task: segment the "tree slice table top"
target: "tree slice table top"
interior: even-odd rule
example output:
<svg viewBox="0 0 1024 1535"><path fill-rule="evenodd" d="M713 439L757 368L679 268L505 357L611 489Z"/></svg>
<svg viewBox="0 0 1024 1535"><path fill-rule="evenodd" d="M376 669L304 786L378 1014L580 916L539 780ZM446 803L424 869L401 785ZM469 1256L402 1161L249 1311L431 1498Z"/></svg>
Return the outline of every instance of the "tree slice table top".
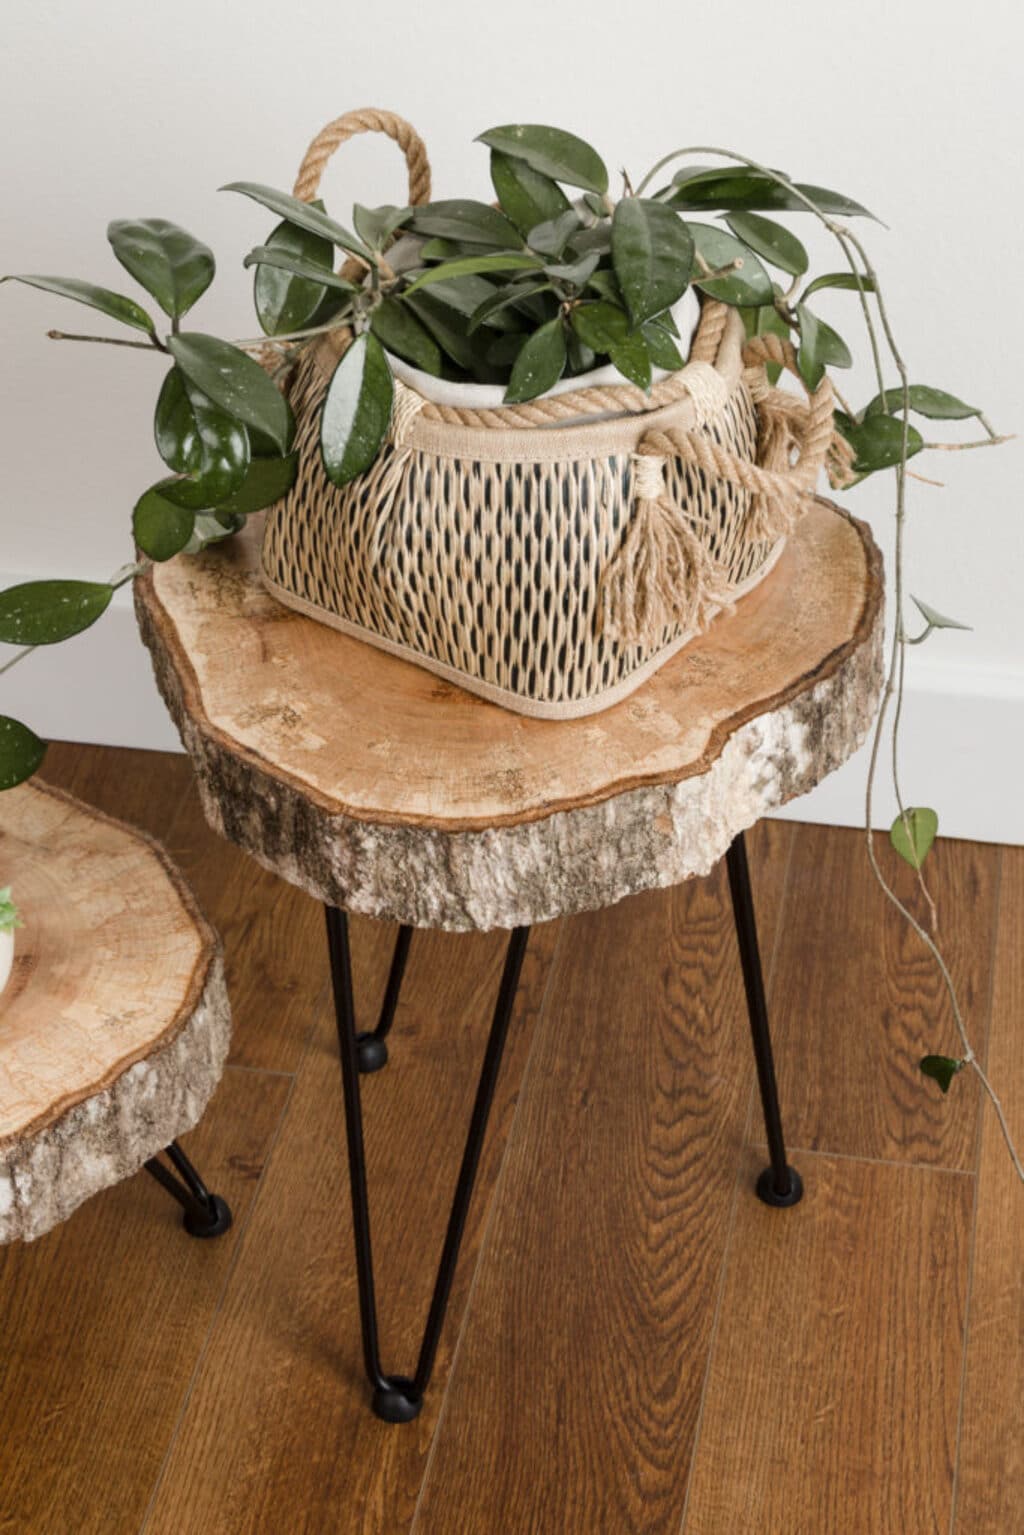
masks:
<svg viewBox="0 0 1024 1535"><path fill-rule="evenodd" d="M284 608L265 592L259 576L260 517L241 535L204 554L158 565L136 582L136 608L161 691L194 763L209 823L263 863L324 901L370 915L449 929L510 927L612 903L631 893L708 872L735 835L774 807L811 788L861 744L880 694L883 590L880 556L866 527L821 499L812 504L766 580L627 699L599 715L572 721L541 721L506 712L413 665Z"/></svg>
<svg viewBox="0 0 1024 1535"><path fill-rule="evenodd" d="M14 969L0 1000L0 1242L40 1236L93 1193L135 1172L146 1160L196 1124L220 1077L229 1041L230 1021L219 942L169 861L153 841L37 781L0 794L0 873L12 889L25 925L17 930Z"/></svg>

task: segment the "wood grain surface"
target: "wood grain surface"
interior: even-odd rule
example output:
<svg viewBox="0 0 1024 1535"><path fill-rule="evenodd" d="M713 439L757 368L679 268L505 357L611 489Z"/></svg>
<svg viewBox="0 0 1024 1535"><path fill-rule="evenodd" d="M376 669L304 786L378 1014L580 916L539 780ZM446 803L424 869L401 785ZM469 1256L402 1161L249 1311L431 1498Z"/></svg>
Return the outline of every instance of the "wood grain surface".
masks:
<svg viewBox="0 0 1024 1535"><path fill-rule="evenodd" d="M782 1073L782 1110L807 1196L794 1211L768 1211L750 1193L762 1135L722 874L537 933L433 1392L418 1423L391 1429L370 1416L360 1372L340 1097L321 930L301 898L292 938L268 946L236 1025L245 1061L272 1060L276 1016L290 1017L277 1067L232 1066L189 1150L236 1207L237 1226L221 1244L188 1243L160 1190L140 1178L102 1195L41 1243L0 1253L0 1523L5 1535L178 1535L273 1531L299 1535L558 1535L638 1529L682 1535L1011 1535L1024 1525L1024 1476L1017 1431L1022 1383L1021 1200L990 1118L982 1114L980 1174L970 1143L977 1112L961 1078L948 1096L886 1064L871 1029L893 1030L900 1051L950 1047L946 1020L911 949L871 913L878 901L857 835L776 823L751 838L751 860ZM474 1080L500 964L500 937L417 935L390 1067L365 1086L386 1359L403 1369L415 1350L468 1109L455 1098ZM995 946L994 1017L988 1061L1020 1133L1024 857L941 843L934 863L940 920L964 926L960 958L978 1038L988 1036L987 957ZM207 883L209 914L251 964L268 889L232 873L237 854L201 828L180 760L57 749L47 768L88 798L116 792L151 832L171 830ZM384 985L392 928L353 923L359 1002L368 1021ZM873 1069L872 1093L839 1065L859 1062L854 1025ZM802 1072L822 1097L812 1114Z"/></svg>
<svg viewBox="0 0 1024 1535"><path fill-rule="evenodd" d="M156 565L136 586L137 611L168 701L195 754L221 752L276 782L298 790L325 814L454 831L513 824L603 801L644 785L671 783L706 772L738 727L837 674L874 636L882 601L881 560L866 528L821 500L801 520L776 567L755 591L661 669L634 697L585 721L543 722L509 713L410 665L282 607L262 588L258 571L259 522L217 550Z"/></svg>

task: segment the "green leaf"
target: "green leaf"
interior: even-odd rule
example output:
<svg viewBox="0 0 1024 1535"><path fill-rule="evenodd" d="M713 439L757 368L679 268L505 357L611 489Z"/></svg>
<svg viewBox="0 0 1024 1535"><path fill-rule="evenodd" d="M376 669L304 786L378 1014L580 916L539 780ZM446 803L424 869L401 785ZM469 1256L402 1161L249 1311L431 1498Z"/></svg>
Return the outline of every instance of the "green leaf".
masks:
<svg viewBox="0 0 1024 1535"><path fill-rule="evenodd" d="M571 238L582 228L580 216L575 209L570 208L553 219L540 224L530 230L527 237L531 249L547 256L559 258Z"/></svg>
<svg viewBox="0 0 1024 1535"><path fill-rule="evenodd" d="M10 789L29 778L42 763L47 747L27 726L10 717L0 715L0 791Z"/></svg>
<svg viewBox="0 0 1024 1535"><path fill-rule="evenodd" d="M539 224L553 219L569 207L569 201L555 181L535 169L522 159L512 157L497 150L492 150L490 161L491 180L502 210L524 236Z"/></svg>
<svg viewBox="0 0 1024 1535"><path fill-rule="evenodd" d="M163 482L143 493L133 510L132 523L135 542L144 553L157 562L166 561L182 550L192 536L196 515L193 509L177 505L160 494L164 486Z"/></svg>
<svg viewBox="0 0 1024 1535"><path fill-rule="evenodd" d="M970 632L971 627L940 613L929 605L911 594L912 599L930 629L955 629Z"/></svg>
<svg viewBox="0 0 1024 1535"><path fill-rule="evenodd" d="M688 288L694 257L694 241L683 222L674 211L662 204L644 198L628 197L617 203L612 221L612 252L614 271L634 324L639 324L673 305Z"/></svg>
<svg viewBox="0 0 1024 1535"><path fill-rule="evenodd" d="M608 172L599 155L584 141L572 134L552 127L526 124L496 127L478 136L477 140L503 153L525 161L533 169L554 180L602 195L608 191Z"/></svg>
<svg viewBox="0 0 1024 1535"><path fill-rule="evenodd" d="M570 243L575 254L580 256L586 252L597 252L600 256L611 252L612 235L611 220L605 217L598 223L590 227L581 228L571 235Z"/></svg>
<svg viewBox="0 0 1024 1535"><path fill-rule="evenodd" d="M649 322L642 326L641 330L652 364L667 371L676 371L684 366L684 361L672 337L660 324Z"/></svg>
<svg viewBox="0 0 1024 1535"><path fill-rule="evenodd" d="M258 364L236 347L215 337L196 332L184 332L167 340L173 357L187 378L221 409L269 439L277 453L284 454L290 450L293 424L288 404L274 383Z"/></svg>
<svg viewBox="0 0 1024 1535"><path fill-rule="evenodd" d="M434 283L480 273L537 269L543 264L534 256L523 252L503 252L492 254L471 256L445 262L427 269L406 289L405 293L413 293Z"/></svg>
<svg viewBox="0 0 1024 1535"><path fill-rule="evenodd" d="M920 869L935 840L938 828L938 817L933 809L923 807L911 808L907 807L905 816L897 816L890 829L890 841L896 852L914 869Z"/></svg>
<svg viewBox="0 0 1024 1535"><path fill-rule="evenodd" d="M275 227L264 245L249 253L244 262L246 268L256 264L254 283L254 303L261 328L268 335L285 334L302 328L310 323L325 295L327 283L333 278L334 245L328 240L283 220Z"/></svg>
<svg viewBox="0 0 1024 1535"><path fill-rule="evenodd" d="M908 390L910 410L929 419L964 419L978 415L980 411L945 391L927 385L911 385ZM874 398L865 409L864 416L872 416L884 412L900 412L903 408L903 391L900 386L888 390Z"/></svg>
<svg viewBox="0 0 1024 1535"><path fill-rule="evenodd" d="M567 353L563 323L560 316L543 325L529 337L517 355L504 398L507 403L518 403L534 399L552 387L561 377L566 365Z"/></svg>
<svg viewBox="0 0 1024 1535"><path fill-rule="evenodd" d="M803 302L815 292L824 289L852 290L857 291L862 288L865 293L873 293L875 289L875 281L866 275L861 275L859 286L856 276L851 272L824 273L813 280L805 289L802 296Z"/></svg>
<svg viewBox="0 0 1024 1535"><path fill-rule="evenodd" d="M938 1055L927 1055L920 1060L919 1067L922 1073L936 1081L944 1094L947 1093L954 1077L963 1069L964 1061Z"/></svg>
<svg viewBox="0 0 1024 1535"><path fill-rule="evenodd" d="M821 323L813 313L802 304L798 304L796 311L800 327L800 337L798 353L798 364L801 377L809 390L816 390L825 373L824 347L821 335Z"/></svg>
<svg viewBox="0 0 1024 1535"><path fill-rule="evenodd" d="M674 191L669 198L672 206L687 211L726 210L769 211L810 211L802 201L786 188L761 173L752 171L719 171L711 169L689 175L683 170L673 180ZM842 194L809 184L794 183L795 188L818 206L823 213L874 218L865 207Z"/></svg>
<svg viewBox="0 0 1024 1535"><path fill-rule="evenodd" d="M432 286L428 292L419 292L410 299L403 295L403 301L416 306L426 302L432 306L452 311L468 321L480 305L497 290L496 285L483 276L471 274L461 278L447 279ZM495 328L506 330L522 328L518 317L506 314L497 314L487 322Z"/></svg>
<svg viewBox="0 0 1024 1535"><path fill-rule="evenodd" d="M239 488L216 508L217 515L224 518L243 518L280 500L294 486L298 468L298 454L293 452L285 457L260 457L252 459L244 480Z"/></svg>
<svg viewBox="0 0 1024 1535"><path fill-rule="evenodd" d="M647 344L642 333L638 331L626 336L624 340L611 348L609 355L614 366L628 379L646 392L651 388L651 359Z"/></svg>
<svg viewBox="0 0 1024 1535"><path fill-rule="evenodd" d="M789 339L790 327L773 305L765 305L755 308L743 309L742 314L747 337L775 334L785 339ZM766 374L769 384L775 385L783 370L781 364L766 363Z"/></svg>
<svg viewBox="0 0 1024 1535"><path fill-rule="evenodd" d="M719 270L737 259L743 263L741 267L720 278L708 280L700 275L699 262L695 261L692 282L710 296L732 306L753 306L773 303L774 289L770 277L760 261L734 236L714 226L688 222L686 226L694 242L695 254L703 260L712 271Z"/></svg>
<svg viewBox="0 0 1024 1535"><path fill-rule="evenodd" d="M0 281L15 281L80 302L149 335L154 333L154 322L144 309L132 300L107 289L80 280L49 276L11 274Z"/></svg>
<svg viewBox="0 0 1024 1535"><path fill-rule="evenodd" d="M387 296L373 312L371 320L371 330L386 349L434 376L440 376L442 363L440 348L434 339L408 306L397 298Z"/></svg>
<svg viewBox="0 0 1024 1535"><path fill-rule="evenodd" d="M195 497L185 502L195 509L216 505L240 485L245 476L250 457L249 438L240 422L217 407L175 365L166 376L157 401L154 424L157 449L167 466L195 483Z"/></svg>
<svg viewBox="0 0 1024 1535"><path fill-rule="evenodd" d="M544 272L549 277L578 288L584 287L596 269L600 258L598 252L592 252L569 264L552 264L544 267Z"/></svg>
<svg viewBox="0 0 1024 1535"><path fill-rule="evenodd" d="M865 475L900 463L904 433L903 419L887 415L873 415L858 422L840 410L835 412L835 423L842 435L854 449L856 456L853 468L857 474ZM913 426L907 426L907 458L923 450L923 439Z"/></svg>
<svg viewBox="0 0 1024 1535"><path fill-rule="evenodd" d="M225 185L221 190L238 192L257 202L290 223L324 239L344 250L367 260L373 260L373 252L353 234L328 216L318 207L263 184L247 182L236 182Z"/></svg>
<svg viewBox="0 0 1024 1535"><path fill-rule="evenodd" d="M90 627L105 611L113 595L113 588L107 583L56 579L22 583L0 592L0 642L23 646L46 645L63 641Z"/></svg>
<svg viewBox="0 0 1024 1535"><path fill-rule="evenodd" d="M497 289L480 303L470 316L468 330L469 334L475 332L481 324L494 321L501 311L536 295L550 290L552 284L546 282L510 284Z"/></svg>
<svg viewBox="0 0 1024 1535"><path fill-rule="evenodd" d="M154 298L168 316L176 320L187 313L212 282L215 274L215 263L212 251L183 228L167 220L155 218L149 219L112 221L108 226L107 237L119 262Z"/></svg>
<svg viewBox="0 0 1024 1535"><path fill-rule="evenodd" d="M619 307L625 308L625 301L617 280L613 272L606 269L599 269L593 273L588 283L588 287L598 293L600 297Z"/></svg>
<svg viewBox="0 0 1024 1535"><path fill-rule="evenodd" d="M340 487L364 472L376 458L388 430L393 400L393 379L381 344L372 333L363 333L349 346L333 374L323 406L320 439L325 469L332 483Z"/></svg>
<svg viewBox="0 0 1024 1535"><path fill-rule="evenodd" d="M451 199L423 205L415 209L410 228L418 234L459 241L467 241L483 246L505 250L520 245L520 236L515 226L504 214L484 203L468 199Z"/></svg>
<svg viewBox="0 0 1024 1535"><path fill-rule="evenodd" d="M738 238L759 256L778 268L794 276L802 275L807 270L809 259L803 244L784 226L753 213L734 212L725 219L729 227Z"/></svg>
<svg viewBox="0 0 1024 1535"><path fill-rule="evenodd" d="M629 333L629 320L624 310L605 300L598 300L573 307L571 314L571 324L581 341L599 355L610 355L614 348L624 343Z"/></svg>
<svg viewBox="0 0 1024 1535"><path fill-rule="evenodd" d="M396 230L409 220L413 210L410 206L396 207L392 205L384 205L370 210L357 203L353 206L353 220L358 234L368 247L378 252L382 250Z"/></svg>

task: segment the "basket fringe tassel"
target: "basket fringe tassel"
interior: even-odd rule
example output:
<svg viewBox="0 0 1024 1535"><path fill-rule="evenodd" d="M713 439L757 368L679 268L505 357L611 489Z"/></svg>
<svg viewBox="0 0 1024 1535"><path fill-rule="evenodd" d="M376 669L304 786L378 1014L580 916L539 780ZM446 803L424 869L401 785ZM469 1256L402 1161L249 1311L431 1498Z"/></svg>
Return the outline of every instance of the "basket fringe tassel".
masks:
<svg viewBox="0 0 1024 1535"><path fill-rule="evenodd" d="M689 631L701 631L732 599L728 577L666 494L664 456L649 453L632 455L636 507L621 546L603 574L600 593L602 632L621 643L630 644L653 640L663 629L677 625Z"/></svg>

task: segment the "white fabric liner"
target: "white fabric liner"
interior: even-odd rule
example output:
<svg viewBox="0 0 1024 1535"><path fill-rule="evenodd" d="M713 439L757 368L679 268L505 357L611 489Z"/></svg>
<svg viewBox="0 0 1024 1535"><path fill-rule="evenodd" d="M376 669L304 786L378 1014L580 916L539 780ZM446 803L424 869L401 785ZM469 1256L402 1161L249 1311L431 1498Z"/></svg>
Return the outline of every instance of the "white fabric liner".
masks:
<svg viewBox="0 0 1024 1535"><path fill-rule="evenodd" d="M395 377L432 403L467 408L494 408L504 405L505 386L445 380L418 369L388 352L388 358ZM627 382L614 366L609 364L584 374L562 379L546 392L544 398L594 386L621 385ZM680 333L680 351L685 346L684 363L700 316L700 304L694 289L690 287L671 311ZM657 382L670 375L665 369L653 368L652 381Z"/></svg>

